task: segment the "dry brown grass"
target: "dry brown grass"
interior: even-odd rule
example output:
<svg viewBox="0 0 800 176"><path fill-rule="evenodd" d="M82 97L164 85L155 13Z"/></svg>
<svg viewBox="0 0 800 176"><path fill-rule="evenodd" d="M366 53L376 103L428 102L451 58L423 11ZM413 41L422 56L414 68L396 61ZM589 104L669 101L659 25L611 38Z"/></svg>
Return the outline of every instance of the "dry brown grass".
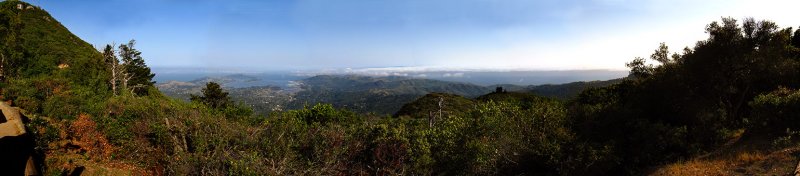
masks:
<svg viewBox="0 0 800 176"><path fill-rule="evenodd" d="M776 150L771 149L769 138L756 137L743 141L739 141L741 135L737 135L730 142L714 152L688 160L665 165L655 169L650 175L753 175L787 175L793 172L798 161L798 154L800 154L800 146L794 146Z"/></svg>
<svg viewBox="0 0 800 176"><path fill-rule="evenodd" d="M81 175L104 175L113 176L136 175L162 175L144 169L133 164L116 161L97 161L88 159L86 156L80 154L70 153L49 153L49 159L48 157L49 164L57 164L57 166L52 166L46 175L56 175L59 173L73 173L77 168L81 168Z"/></svg>
<svg viewBox="0 0 800 176"><path fill-rule="evenodd" d="M70 143L78 148L79 152L83 152L95 159L104 160L108 159L114 151L114 147L109 142L105 136L99 131L98 131L96 123L92 120L90 116L85 114L80 114L76 120L71 123L67 132L68 133L61 133L63 139L71 139Z"/></svg>
<svg viewBox="0 0 800 176"><path fill-rule="evenodd" d="M767 156L760 152L753 152L741 151L732 155L710 159L692 159L694 160L680 162L667 165L653 173L652 175L736 175L738 170L740 173L745 166L764 161L767 159Z"/></svg>

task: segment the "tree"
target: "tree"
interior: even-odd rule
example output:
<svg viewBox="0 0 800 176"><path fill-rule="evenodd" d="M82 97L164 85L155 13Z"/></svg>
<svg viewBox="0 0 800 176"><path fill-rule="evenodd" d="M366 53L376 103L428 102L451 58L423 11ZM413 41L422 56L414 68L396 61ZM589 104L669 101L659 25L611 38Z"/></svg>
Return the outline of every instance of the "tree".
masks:
<svg viewBox="0 0 800 176"><path fill-rule="evenodd" d="M669 53L668 48L663 42L659 44L659 46L650 57L652 59L659 62L663 65L665 65L671 63L672 61L668 55Z"/></svg>
<svg viewBox="0 0 800 176"><path fill-rule="evenodd" d="M141 56L141 52L134 48L135 40L131 40L128 44L123 44L119 46L119 54L122 61L122 77L121 81L124 88L129 89L136 95L142 95L146 93L147 87L153 86L155 82L151 80L155 75L151 72L150 68L146 64Z"/></svg>
<svg viewBox="0 0 800 176"><path fill-rule="evenodd" d="M645 78L651 75L652 74L653 66L651 65L645 65L645 61L644 58L638 57L637 57L632 61L625 65L631 69L630 74L632 76L639 78Z"/></svg>
<svg viewBox="0 0 800 176"><path fill-rule="evenodd" d="M792 45L798 48L800 48L800 28L798 28L794 33L793 37L792 38Z"/></svg>
<svg viewBox="0 0 800 176"><path fill-rule="evenodd" d="M106 45L106 46L103 51L103 54L104 60L109 68L111 73L111 80L110 78L109 82L111 85L113 94L117 96L117 84L118 86L120 79L121 74L122 76L122 67L119 66L119 60L116 55L116 51L114 49L112 45Z"/></svg>
<svg viewBox="0 0 800 176"><path fill-rule="evenodd" d="M2 40L2 46L0 46L0 80L4 80L8 76L15 76L20 69L20 65L24 57L22 45L23 42L20 34L23 24L19 14L13 11L3 11L0 15L0 37Z"/></svg>
<svg viewBox="0 0 800 176"><path fill-rule="evenodd" d="M203 95L199 96L191 94L190 100L193 101L202 103L212 108L223 108L227 107L233 103L228 96L228 92L223 91L218 83L214 82L208 82L202 90Z"/></svg>

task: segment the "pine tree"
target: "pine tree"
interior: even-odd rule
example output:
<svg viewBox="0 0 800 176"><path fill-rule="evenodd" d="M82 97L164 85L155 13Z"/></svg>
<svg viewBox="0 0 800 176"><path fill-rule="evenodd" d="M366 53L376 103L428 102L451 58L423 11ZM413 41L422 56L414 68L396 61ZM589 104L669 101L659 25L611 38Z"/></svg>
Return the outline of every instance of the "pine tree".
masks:
<svg viewBox="0 0 800 176"><path fill-rule="evenodd" d="M232 102L228 96L228 92L224 92L219 84L214 82L208 82L205 88L202 89L203 96L199 96L191 94L191 101L200 102L212 108L224 108L232 104Z"/></svg>
<svg viewBox="0 0 800 176"><path fill-rule="evenodd" d="M800 26L794 33L792 38L792 42L791 40L793 46L800 48Z"/></svg>
<svg viewBox="0 0 800 176"><path fill-rule="evenodd" d="M153 86L155 82L151 79L156 75L151 72L150 68L146 64L141 56L141 52L134 48L135 40L131 40L128 44L123 44L119 46L119 54L122 61L123 62L121 66L123 71L121 75L122 76L120 80L123 88L128 89L137 95L143 95L146 93L147 87Z"/></svg>

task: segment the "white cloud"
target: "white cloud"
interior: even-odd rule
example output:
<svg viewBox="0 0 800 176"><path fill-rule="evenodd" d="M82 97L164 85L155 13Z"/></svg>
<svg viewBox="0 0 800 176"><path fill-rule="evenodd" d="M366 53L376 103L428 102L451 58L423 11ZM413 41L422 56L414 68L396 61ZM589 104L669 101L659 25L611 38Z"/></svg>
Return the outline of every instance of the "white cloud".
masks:
<svg viewBox="0 0 800 176"><path fill-rule="evenodd" d="M441 76L443 77L463 77L464 75L464 73L462 72L458 72L460 73L446 73Z"/></svg>

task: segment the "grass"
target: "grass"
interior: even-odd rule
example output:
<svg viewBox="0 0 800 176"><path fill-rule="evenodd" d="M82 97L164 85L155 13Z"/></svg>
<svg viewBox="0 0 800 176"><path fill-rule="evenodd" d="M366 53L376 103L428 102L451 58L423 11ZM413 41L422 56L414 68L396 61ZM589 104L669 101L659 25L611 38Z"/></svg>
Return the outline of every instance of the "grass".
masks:
<svg viewBox="0 0 800 176"><path fill-rule="evenodd" d="M144 169L128 163L112 161L93 161L84 155L71 153L61 153L56 155L51 155L48 159L50 164L58 163L58 166L50 167L50 169L58 169L47 171L48 175L55 175L67 173L71 173L79 167L83 168L81 175L107 175L111 176L134 175L152 175L156 173L150 173Z"/></svg>
<svg viewBox="0 0 800 176"><path fill-rule="evenodd" d="M800 158L800 146L796 145L775 149L771 144L771 138L760 136L752 136L745 139L741 137L743 130L733 137L729 143L708 154L699 156L689 160L668 164L656 168L649 175L792 175Z"/></svg>

